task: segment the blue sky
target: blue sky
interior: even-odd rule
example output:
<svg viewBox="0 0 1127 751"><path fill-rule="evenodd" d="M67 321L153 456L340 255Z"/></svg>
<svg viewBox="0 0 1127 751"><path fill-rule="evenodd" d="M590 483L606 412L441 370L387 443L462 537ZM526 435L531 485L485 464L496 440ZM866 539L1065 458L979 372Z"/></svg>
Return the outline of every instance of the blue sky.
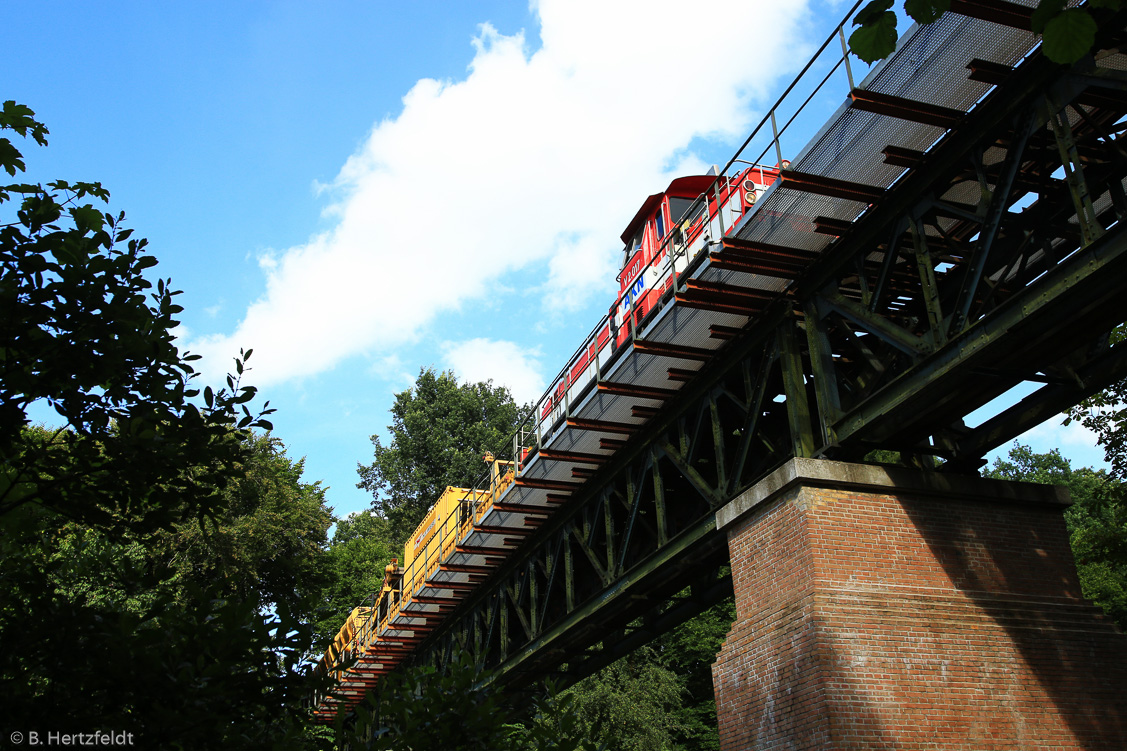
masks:
<svg viewBox="0 0 1127 751"><path fill-rule="evenodd" d="M521 401L535 398L611 303L622 228L645 196L662 189L672 177L725 161L847 6L813 0L702 0L692 3L539 0L535 2L301 2L89 3L44 1L5 6L3 97L29 105L51 130L48 149L25 148L31 179L100 180L160 261L156 271L184 292L181 337L188 349L205 354L208 382L217 384L238 347L254 347L249 378L277 410L274 429L294 457L306 457L306 480L323 480L338 515L365 508L371 498L355 488L357 463L371 461L370 435L384 432L393 395L411 384L420 367L452 368L464 379L504 382ZM1058 446L1079 465L1098 462L1089 434L1052 423L1028 437L1038 451Z"/></svg>

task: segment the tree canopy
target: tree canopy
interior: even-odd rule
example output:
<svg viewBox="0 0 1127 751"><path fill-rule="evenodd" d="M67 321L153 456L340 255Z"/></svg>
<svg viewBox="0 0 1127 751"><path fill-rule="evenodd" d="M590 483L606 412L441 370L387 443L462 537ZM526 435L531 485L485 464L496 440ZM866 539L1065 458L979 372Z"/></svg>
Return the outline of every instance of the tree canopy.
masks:
<svg viewBox="0 0 1127 751"><path fill-rule="evenodd" d="M528 410L516 404L508 390L491 382L459 384L453 371L438 373L429 368L421 370L413 387L397 394L391 408L390 443L385 446L378 435L373 435L374 461L368 465L357 465L361 480L357 486L374 494L373 511L387 519L392 539L399 547L447 486L469 486L485 472L483 453L503 448Z"/></svg>
<svg viewBox="0 0 1127 751"><path fill-rule="evenodd" d="M337 634L351 610L372 597L382 586L385 567L392 558L400 558L403 549L394 546L389 538L387 521L368 510L339 519L324 559L327 574L321 588L313 621L316 643L321 648L326 647Z"/></svg>
<svg viewBox="0 0 1127 751"><path fill-rule="evenodd" d="M172 332L180 309L168 281L146 278L156 260L124 224L124 215L101 210L110 196L97 182L0 185L0 453L0 704L28 730L71 732L107 728L134 733L138 746L153 748L265 748L300 743L305 731L302 701L312 688L301 663L309 648L308 629L294 617L308 580L315 577L329 519L319 487L300 482L300 463L288 461L277 440L251 431L270 429L266 407L251 412L255 389L240 382L249 350L239 356L224 389L194 387L194 356L179 352ZM0 109L0 167L11 177L25 170L24 156L8 135L46 144L47 130L27 107L8 101ZM31 426L28 412L36 403L53 407L57 426Z"/></svg>
<svg viewBox="0 0 1127 751"><path fill-rule="evenodd" d="M280 439L270 434L248 433L241 438L250 450L244 461L232 467L234 475L222 491L222 515L213 523L200 524L194 519L181 522L154 538L151 550L172 573L171 583L178 588L218 586L225 597L251 602L258 609L283 607L294 613L304 613L315 604L318 592L330 575L325 554L328 530L334 520L319 483L302 482L304 460L290 460Z"/></svg>
<svg viewBox="0 0 1127 751"><path fill-rule="evenodd" d="M489 672L477 669L467 654L455 654L442 673L429 666L413 666L396 671L381 682L378 690L369 696L366 707L355 727L342 730L341 736L375 751L420 751L434 749L446 751L606 751L606 744L597 744L586 737L585 729L578 717L573 696L558 694L550 684L530 697L529 710L522 719L491 683Z"/></svg>
<svg viewBox="0 0 1127 751"><path fill-rule="evenodd" d="M175 316L182 311L166 279L152 283L144 273L158 262L124 224L124 213L113 214L94 205L107 203L110 195L100 184L57 180L46 185L19 183L0 185L0 352L0 514L32 501L69 517L101 524L148 522L152 528L168 523L182 507L199 516L213 512L232 464L242 460L244 449L234 429L269 428L264 411L252 416L247 406L255 397L255 388L239 384L244 359L239 359L225 389L204 388L202 407L192 399L202 394L192 384L194 355L181 355L174 341ZM8 100L0 110L0 132L9 131L46 146L47 130L27 107ZM22 430L29 424L28 408L37 401L52 406L63 425L50 436ZM22 154L6 136L0 139L0 167L13 176L26 169ZM180 470L191 465L191 476Z"/></svg>

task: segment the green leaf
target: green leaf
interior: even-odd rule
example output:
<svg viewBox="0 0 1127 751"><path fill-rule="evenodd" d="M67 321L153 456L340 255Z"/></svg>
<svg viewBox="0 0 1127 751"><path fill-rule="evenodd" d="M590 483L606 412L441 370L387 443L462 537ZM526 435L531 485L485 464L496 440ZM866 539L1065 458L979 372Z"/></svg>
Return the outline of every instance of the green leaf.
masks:
<svg viewBox="0 0 1127 751"><path fill-rule="evenodd" d="M46 145L45 135L50 132L45 126L34 119L34 111L25 105L18 104L13 100L6 100L0 110L0 129L11 129L21 136L26 137L29 130L34 139L41 145Z"/></svg>
<svg viewBox="0 0 1127 751"><path fill-rule="evenodd" d="M71 208L70 213L77 229L84 234L88 232L96 232L102 229L104 222L103 214L88 204L82 206Z"/></svg>
<svg viewBox="0 0 1127 751"><path fill-rule="evenodd" d="M905 0L904 9L912 19L921 24L927 24L933 22L950 9L951 0Z"/></svg>
<svg viewBox="0 0 1127 751"><path fill-rule="evenodd" d="M10 176L14 176L17 171L25 171L25 164L22 159L22 155L20 151L14 147L10 140L6 138L0 138L0 165Z"/></svg>
<svg viewBox="0 0 1127 751"><path fill-rule="evenodd" d="M893 0L872 0L854 17L853 26L870 26L881 19L884 13L892 8Z"/></svg>
<svg viewBox="0 0 1127 751"><path fill-rule="evenodd" d="M852 33L849 39L849 47L856 56L867 63L871 63L886 57L894 51L897 39L896 27L897 23L895 14L890 11L886 11L870 24L864 25Z"/></svg>
<svg viewBox="0 0 1127 751"><path fill-rule="evenodd" d="M1047 22L1043 34L1042 48L1046 56L1055 63L1070 64L1077 61L1091 50L1095 42L1096 23L1085 9L1073 8L1066 10Z"/></svg>
<svg viewBox="0 0 1127 751"><path fill-rule="evenodd" d="M1031 28L1034 33L1039 34L1043 34L1046 25L1049 21L1057 16L1065 7L1067 0L1042 0L1032 15L1031 20Z"/></svg>

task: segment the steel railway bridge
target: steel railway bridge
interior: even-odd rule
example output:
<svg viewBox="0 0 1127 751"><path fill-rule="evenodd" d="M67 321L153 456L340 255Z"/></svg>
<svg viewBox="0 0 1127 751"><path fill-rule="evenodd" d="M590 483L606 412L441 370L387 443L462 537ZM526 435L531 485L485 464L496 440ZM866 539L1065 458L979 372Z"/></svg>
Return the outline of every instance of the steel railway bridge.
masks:
<svg viewBox="0 0 1127 751"><path fill-rule="evenodd" d="M454 653L468 653L510 692L553 675L564 684L580 679L731 594L726 539L716 526L716 510L793 456L860 461L875 448L897 451L908 464L973 475L989 452L1127 374L1127 344L1116 343L1111 331L1126 320L1127 222L1127 38L1121 16L1105 27L1094 55L1069 68L1042 57L1030 28L1031 8L1001 0L953 0L951 12L935 23L906 33L895 54L855 82L840 27L727 166L795 157L741 226L725 228L669 292L662 312L636 324L628 351L568 398L550 425L529 429L516 445L527 450L507 506L514 524L495 531L512 552L489 560L489 548L461 550L480 556L452 569L475 586L454 603L435 598L409 630L385 641L387 650L411 650L411 660L441 664ZM837 110L803 149L786 149L800 122L825 96L836 97ZM1024 383L1027 396L997 408L995 399ZM357 679L351 686L363 693L371 681Z"/></svg>

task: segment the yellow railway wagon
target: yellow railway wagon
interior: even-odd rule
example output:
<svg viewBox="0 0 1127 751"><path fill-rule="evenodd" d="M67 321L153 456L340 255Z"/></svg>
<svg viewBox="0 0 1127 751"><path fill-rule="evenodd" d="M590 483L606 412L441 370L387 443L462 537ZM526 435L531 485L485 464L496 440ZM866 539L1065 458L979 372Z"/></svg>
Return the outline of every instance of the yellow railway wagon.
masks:
<svg viewBox="0 0 1127 751"><path fill-rule="evenodd" d="M472 510L461 514L460 509L463 503L476 505L490 496L489 492L448 486L406 543L404 559L404 592L414 593L424 584L426 580L450 554L459 540L463 537L474 517Z"/></svg>
<svg viewBox="0 0 1127 751"><path fill-rule="evenodd" d="M347 657L346 652L354 651L353 643L362 626L374 608L368 607L356 607L351 612L332 643L327 649L320 663L321 669L330 669L338 665ZM339 670L334 670L333 674L335 679L340 680Z"/></svg>
<svg viewBox="0 0 1127 751"><path fill-rule="evenodd" d="M494 459L493 454L486 454L485 460L490 466L487 489L470 489L448 486L406 542L402 568L394 558L386 568L383 586L376 596L375 607L358 607L353 610L320 661L319 669L330 673L338 683L347 678L338 666L349 657L369 657L377 642L384 639L383 634L414 630L417 626L403 625L400 618L418 618L403 611L403 606L427 586L442 589L442 582L429 582L457 550L457 545L470 534L515 480L514 462ZM353 678L372 668L356 666L348 671ZM399 662L398 656L380 660L381 665Z"/></svg>

